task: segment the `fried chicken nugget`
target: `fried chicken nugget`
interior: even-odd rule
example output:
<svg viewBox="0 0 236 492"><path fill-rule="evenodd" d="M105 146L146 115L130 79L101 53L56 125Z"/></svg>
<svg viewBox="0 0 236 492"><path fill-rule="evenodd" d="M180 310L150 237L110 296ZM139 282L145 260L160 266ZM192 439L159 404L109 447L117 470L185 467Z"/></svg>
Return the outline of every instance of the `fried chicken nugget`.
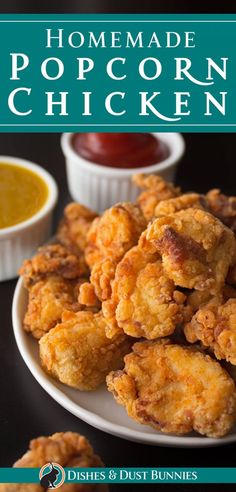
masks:
<svg viewBox="0 0 236 492"><path fill-rule="evenodd" d="M57 463L64 467L76 467L81 468L100 467L104 466L99 456L95 455L92 447L86 438L77 433L69 432L60 432L48 437L39 437L31 441L29 449L24 456L13 465L16 468L40 468L47 463ZM106 484L71 484L66 483L59 488L63 492L108 492L108 488ZM42 492L45 490L40 484L0 484L0 492Z"/></svg>
<svg viewBox="0 0 236 492"><path fill-rule="evenodd" d="M236 365L236 298L228 299L225 303L222 297L215 297L197 311L190 322L185 325L184 332L188 342L193 343L197 341L201 341L202 345L211 349L214 353L217 359L224 359L232 364Z"/></svg>
<svg viewBox="0 0 236 492"><path fill-rule="evenodd" d="M232 196L228 196L221 193L220 189L212 189L206 194L206 198L208 203L209 211L214 215L220 219L223 223L229 227L236 233L236 197Z"/></svg>
<svg viewBox="0 0 236 492"><path fill-rule="evenodd" d="M194 313L200 308L200 307L208 302L214 296L208 291L200 291L194 290L187 294L187 304L191 309L193 314Z"/></svg>
<svg viewBox="0 0 236 492"><path fill-rule="evenodd" d="M112 392L117 401L126 408L128 415L142 424L150 425L159 431L180 435L188 433L193 430L210 437L220 437L226 434L232 426L236 417L236 391L234 382L220 364L209 356L191 348L174 345L167 341L147 342L136 343L133 347L133 352L125 357L125 367L123 371L116 371L109 374L107 378L108 390Z"/></svg>
<svg viewBox="0 0 236 492"><path fill-rule="evenodd" d="M112 283L114 279L117 265L117 261L110 257L102 259L94 265L91 271L90 281L94 288L97 297L102 301L109 299L111 297L112 287Z"/></svg>
<svg viewBox="0 0 236 492"><path fill-rule="evenodd" d="M193 314L197 312L200 308L201 307L209 302L214 296L208 291L201 291L193 290L192 292L188 293L187 294L187 304L191 309ZM236 298L236 289L235 289L229 285L225 284L222 290L219 295L223 298L221 299L225 301L231 298Z"/></svg>
<svg viewBox="0 0 236 492"><path fill-rule="evenodd" d="M208 290L213 294L218 292L222 288L229 268L235 262L236 246L236 241L233 232L209 213L199 209L189 208L164 217L157 218L154 221L141 236L139 243L140 247L151 253L157 251L162 257L163 267L167 275L173 280L176 285L190 289L194 288L198 290Z"/></svg>
<svg viewBox="0 0 236 492"><path fill-rule="evenodd" d="M19 271L19 273L23 278L25 287L29 289L35 283L52 275L57 275L65 279L76 279L87 274L87 269L85 266L83 258L79 257L63 246L59 244L50 244L43 247L39 248L37 253L30 259L24 261L22 266Z"/></svg>
<svg viewBox="0 0 236 492"><path fill-rule="evenodd" d="M85 255L86 261L90 268L91 268L99 261L105 258L110 257L118 262L129 249L136 244L142 231L146 228L146 222L138 206L132 203L125 202L123 203L119 203L104 212L102 216L94 220L87 236L88 245L85 251Z"/></svg>
<svg viewBox="0 0 236 492"><path fill-rule="evenodd" d="M180 195L180 187L175 187L170 183L166 182L161 176L155 175L136 174L132 178L133 183L139 188L146 190L142 192L138 197L137 201L141 209L146 220L149 221L154 217L155 213L155 208L159 202L168 199L173 198Z"/></svg>
<svg viewBox="0 0 236 492"><path fill-rule="evenodd" d="M92 269L90 278L90 282L86 282L81 285L79 295L79 302L83 305L90 307L93 306L101 308L101 301L111 298L111 285L114 278L117 262L111 258L108 257L95 263Z"/></svg>
<svg viewBox="0 0 236 492"><path fill-rule="evenodd" d="M110 370L122 367L124 355L129 352L132 343L130 339L123 334L110 339L106 338L106 322L101 313L96 314L89 312L84 312L72 313L68 311L63 314L63 322L59 324L42 337L39 343L40 347L40 354L42 366L49 374L63 383L75 388L82 390L92 390L98 387L105 379Z"/></svg>
<svg viewBox="0 0 236 492"><path fill-rule="evenodd" d="M39 339L54 326L61 321L62 313L66 310L74 311L75 312L82 309L78 301L79 285L80 287L81 282L68 280L58 276L51 276L38 282L31 287L29 291L29 297L27 310L24 319L23 325L26 332L30 332L35 338Z"/></svg>
<svg viewBox="0 0 236 492"><path fill-rule="evenodd" d="M207 206L206 200L203 195L195 193L187 193L177 197L168 199L163 201L159 202L155 209L154 213L155 217L160 217L172 214L177 212L183 210L190 208L196 208L204 210Z"/></svg>
<svg viewBox="0 0 236 492"><path fill-rule="evenodd" d="M59 225L57 232L57 237L61 243L68 247L70 247L79 253L84 251L87 244L87 234L92 222L97 215L97 213L78 203L72 202L65 207L64 212L64 216Z"/></svg>
<svg viewBox="0 0 236 492"><path fill-rule="evenodd" d="M148 339L152 339L169 335L173 333L177 325L187 318L187 308L184 307L184 302L187 297L176 289L173 281L167 277L163 269L161 260L158 254L153 255L146 253L137 247L133 247L123 258L117 267L115 277L112 288L112 298L103 304L103 312L109 323L114 323L114 317L119 327L127 334L133 337L144 337ZM109 324L107 335L111 333Z"/></svg>
<svg viewBox="0 0 236 492"><path fill-rule="evenodd" d="M85 282L80 286L78 299L79 303L88 307L90 307L101 308L101 304L97 296L96 295L94 287L91 283L87 282Z"/></svg>

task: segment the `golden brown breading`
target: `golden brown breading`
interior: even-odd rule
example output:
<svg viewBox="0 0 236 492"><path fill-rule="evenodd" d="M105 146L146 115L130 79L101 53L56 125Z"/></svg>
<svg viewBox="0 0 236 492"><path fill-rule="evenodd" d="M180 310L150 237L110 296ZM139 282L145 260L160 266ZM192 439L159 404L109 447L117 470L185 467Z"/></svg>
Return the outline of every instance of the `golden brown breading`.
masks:
<svg viewBox="0 0 236 492"><path fill-rule="evenodd" d="M101 304L97 296L96 295L94 287L91 283L87 282L85 282L80 286L78 299L79 303L88 307L90 307L101 308Z"/></svg>
<svg viewBox="0 0 236 492"><path fill-rule="evenodd" d="M114 317L119 327L127 334L134 337L144 337L148 339L152 339L169 335L173 333L177 325L187 318L187 312L185 312L184 303L187 297L176 289L173 281L168 278L164 272L159 254L150 255L137 247L133 247L130 251L128 251L117 267L114 281L112 287L112 298L103 304L103 312L109 323L114 323ZM110 329L106 334L110 335Z"/></svg>
<svg viewBox="0 0 236 492"><path fill-rule="evenodd" d="M135 174L132 179L133 183L139 188L146 190L141 192L137 200L140 207L146 220L149 221L154 217L155 213L155 209L157 205L160 201L176 197L176 196L180 195L180 187L175 187L170 183L166 182L161 176L155 175Z"/></svg>
<svg viewBox="0 0 236 492"><path fill-rule="evenodd" d="M107 380L108 388L114 395L117 401L126 408L128 415L133 418L141 424L150 425L159 431L180 435L188 433L193 430L210 437L220 437L226 434L232 426L236 417L236 389L233 381L220 364L209 356L191 348L173 345L165 341L160 342L146 342L136 343L133 348L133 352L125 357L125 367L123 371L115 371L108 375Z"/></svg>
<svg viewBox="0 0 236 492"><path fill-rule="evenodd" d="M221 296L214 298L198 310L190 322L186 324L184 331L187 339L191 344L200 340L204 347L210 348L218 359L225 359L235 365L236 365L236 299L229 299L225 303Z"/></svg>
<svg viewBox="0 0 236 492"><path fill-rule="evenodd" d="M58 276L51 276L38 282L30 288L29 293L28 305L23 324L25 331L29 332L36 338L40 338L58 323L61 321L63 311L68 310L77 312L82 309L78 301L79 288L82 281L71 281Z"/></svg>
<svg viewBox="0 0 236 492"><path fill-rule="evenodd" d="M99 468L104 466L99 456L95 455L92 447L86 438L77 433L69 432L61 432L48 437L39 437L31 441L29 451L12 466L18 468L40 468L47 463L57 463L64 467L76 467L81 468L94 467ZM64 492L108 492L108 487L104 484L67 484L61 485L60 490ZM40 484L0 484L0 492L40 492L45 490Z"/></svg>
<svg viewBox="0 0 236 492"><path fill-rule="evenodd" d="M206 194L206 198L208 203L209 211L214 215L220 219L223 223L229 227L236 233L236 196L229 196L222 194L219 189L212 189Z"/></svg>
<svg viewBox="0 0 236 492"><path fill-rule="evenodd" d="M91 268L99 261L105 258L110 257L118 262L129 249L138 242L139 236L146 226L146 222L138 206L128 202L117 204L105 211L101 217L94 220L87 236L88 245L85 251L85 257L88 265Z"/></svg>
<svg viewBox="0 0 236 492"><path fill-rule="evenodd" d="M191 308L192 312L192 313L196 313L200 307L201 307L210 301L214 296L208 291L199 291L195 290L191 292L186 294L187 296L187 305ZM225 284L223 287L222 291L218 294L218 298L220 295L222 299L222 302L227 300L231 298L236 298L236 289L229 285Z"/></svg>
<svg viewBox="0 0 236 492"><path fill-rule="evenodd" d="M40 339L40 355L43 368L51 375L63 383L81 390L92 390L96 388L104 381L106 376L110 370L123 366L123 356L130 351L131 341L127 336L123 335L108 339L106 336L106 322L101 313L95 314L88 312L84 312L72 313L68 311L63 313L63 321Z"/></svg>
<svg viewBox="0 0 236 492"><path fill-rule="evenodd" d="M97 215L97 213L78 203L72 202L65 207L64 212L64 216L58 227L57 236L61 243L65 245L71 247L78 253L85 250L85 248L87 245L87 234L92 222Z"/></svg>
<svg viewBox="0 0 236 492"><path fill-rule="evenodd" d="M87 269L84 263L84 259L73 254L70 250L59 244L50 244L43 247L39 248L37 253L30 259L24 261L22 266L19 271L19 274L23 276L25 288L29 288L38 281L44 279L49 276L54 275L67 279L76 279L87 274Z"/></svg>
<svg viewBox="0 0 236 492"><path fill-rule="evenodd" d="M155 209L154 213L155 217L160 217L172 214L177 212L183 210L190 208L196 208L204 210L207 206L204 196L196 193L187 193L177 197L168 199L163 201L159 202Z"/></svg>
<svg viewBox="0 0 236 492"><path fill-rule="evenodd" d="M187 305L190 306L191 309L194 314L200 307L208 302L213 296L209 291L202 291L194 290L187 295Z"/></svg>
<svg viewBox="0 0 236 492"><path fill-rule="evenodd" d="M219 292L223 285L230 265L234 264L236 251L236 241L233 232L209 213L199 209L189 208L167 216L155 219L154 221L141 236L139 243L140 247L151 253L157 251L162 257L163 267L167 275L173 280L176 285L190 289L194 288L198 290L208 290L212 293Z"/></svg>
<svg viewBox="0 0 236 492"><path fill-rule="evenodd" d="M103 301L111 297L112 283L114 279L117 263L113 258L108 257L102 260L101 260L94 265L91 272L90 280L94 288L96 294L99 299Z"/></svg>

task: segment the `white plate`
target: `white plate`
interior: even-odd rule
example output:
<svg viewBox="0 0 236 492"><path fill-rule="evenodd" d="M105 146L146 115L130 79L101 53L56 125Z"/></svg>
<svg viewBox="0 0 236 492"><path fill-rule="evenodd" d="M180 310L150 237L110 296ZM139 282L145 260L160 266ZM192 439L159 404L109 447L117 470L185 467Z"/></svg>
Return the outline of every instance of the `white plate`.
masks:
<svg viewBox="0 0 236 492"><path fill-rule="evenodd" d="M124 409L116 403L112 395L106 389L105 385L92 392L81 392L60 383L49 377L41 368L39 360L38 342L24 332L22 325L24 314L26 310L28 295L26 289L24 288L22 279L19 279L14 293L12 313L14 333L19 350L30 371L41 386L63 407L79 418L91 425L101 430L116 436L132 441L153 445L183 447L198 447L213 446L236 442L236 427L232 430L230 434L222 438L217 439L202 437L194 433L183 437L174 436L158 433L150 427L137 424L131 419L127 415Z"/></svg>

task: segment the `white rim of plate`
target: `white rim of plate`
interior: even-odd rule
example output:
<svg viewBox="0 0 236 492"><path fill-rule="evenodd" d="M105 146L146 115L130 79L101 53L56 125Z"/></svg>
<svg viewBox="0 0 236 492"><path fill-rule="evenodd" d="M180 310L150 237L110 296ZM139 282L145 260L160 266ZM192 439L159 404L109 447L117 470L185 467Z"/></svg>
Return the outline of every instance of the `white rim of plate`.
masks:
<svg viewBox="0 0 236 492"><path fill-rule="evenodd" d="M20 278L17 282L13 298L12 311L13 330L17 345L21 355L29 370L37 381L46 392L64 408L77 417L94 427L105 432L128 440L145 444L172 447L205 447L218 446L232 443L236 441L236 433L217 439L205 437L198 437L190 436L182 437L156 433L150 434L140 431L133 430L121 425L110 422L98 415L83 408L79 405L73 402L62 390L58 389L53 381L43 370L36 361L25 345L22 335L22 322L19 318L18 312L20 296L24 288L23 283L23 279Z"/></svg>

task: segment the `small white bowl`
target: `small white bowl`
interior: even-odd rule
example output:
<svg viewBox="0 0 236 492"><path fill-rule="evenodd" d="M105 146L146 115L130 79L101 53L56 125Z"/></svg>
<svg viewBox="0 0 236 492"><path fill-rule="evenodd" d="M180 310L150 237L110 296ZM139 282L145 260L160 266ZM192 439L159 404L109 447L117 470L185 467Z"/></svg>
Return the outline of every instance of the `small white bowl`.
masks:
<svg viewBox="0 0 236 492"><path fill-rule="evenodd" d="M132 175L136 173L157 174L169 181L174 180L178 162L183 155L185 148L185 143L181 134L177 133L152 133L167 145L171 154L160 163L149 166L129 169L121 169L104 166L89 161L78 155L74 149L71 142L73 133L63 133L61 139L61 145L66 161L67 177L69 190L73 199L88 207L98 211L102 211L115 203L125 201L135 201L139 191L136 186L132 184L131 179Z"/></svg>
<svg viewBox="0 0 236 492"><path fill-rule="evenodd" d="M0 156L0 163L6 163L10 165L15 165L32 171L43 179L48 188L48 196L46 202L38 212L28 219L13 226L0 229L0 281L12 279L16 277L19 268L25 258L30 257L37 247L45 242L51 236L52 213L57 201L58 191L56 183L52 176L45 170L41 167L27 160L8 156Z"/></svg>

